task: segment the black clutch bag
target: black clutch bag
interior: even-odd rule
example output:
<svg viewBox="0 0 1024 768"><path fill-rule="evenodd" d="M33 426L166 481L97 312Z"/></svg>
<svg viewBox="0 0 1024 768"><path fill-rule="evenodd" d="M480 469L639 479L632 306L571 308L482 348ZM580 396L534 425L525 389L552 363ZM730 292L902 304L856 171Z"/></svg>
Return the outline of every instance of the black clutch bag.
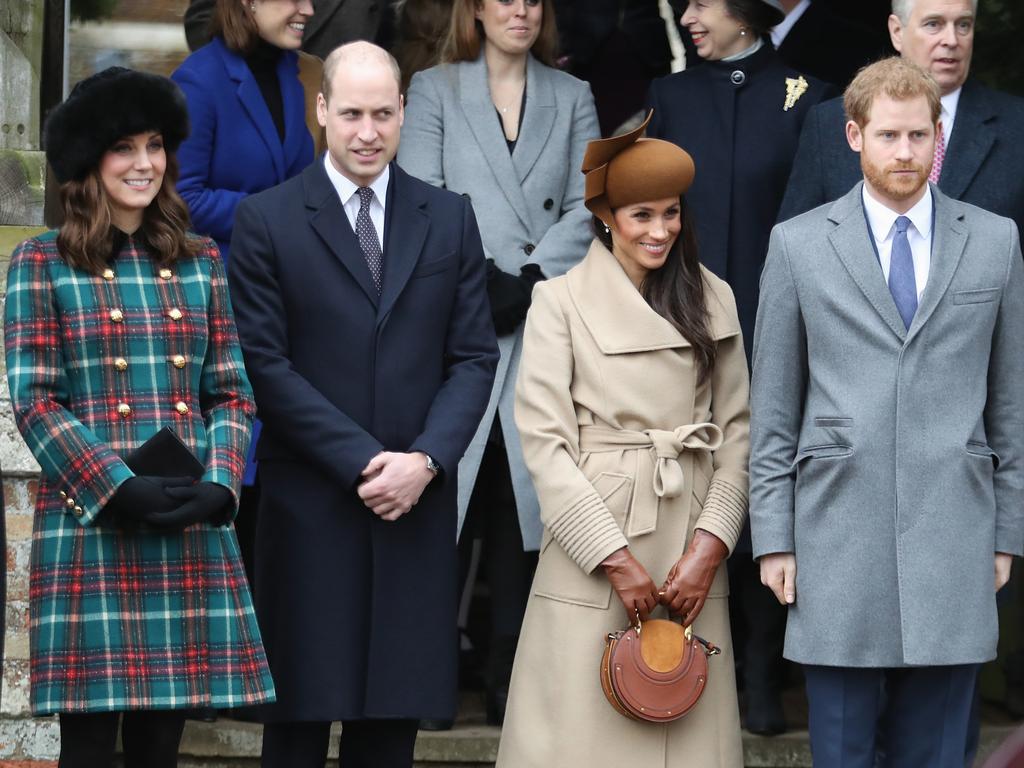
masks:
<svg viewBox="0 0 1024 768"><path fill-rule="evenodd" d="M204 474L206 468L170 427L165 426L125 458L126 465L137 475L144 475L166 477L191 477L197 480Z"/></svg>

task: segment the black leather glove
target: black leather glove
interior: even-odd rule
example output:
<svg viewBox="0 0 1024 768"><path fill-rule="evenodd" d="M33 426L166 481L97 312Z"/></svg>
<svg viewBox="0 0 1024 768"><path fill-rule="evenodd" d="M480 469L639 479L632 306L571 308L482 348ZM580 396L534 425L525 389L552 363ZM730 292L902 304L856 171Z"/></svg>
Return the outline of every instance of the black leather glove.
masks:
<svg viewBox="0 0 1024 768"><path fill-rule="evenodd" d="M227 488L216 483L203 481L191 486L170 488L166 490L167 495L181 503L176 509L161 516L158 525L165 527L176 527L183 528L199 522L209 522L215 525L224 525L230 520L233 509L233 496Z"/></svg>
<svg viewBox="0 0 1024 768"><path fill-rule="evenodd" d="M140 523L152 523L162 515L170 513L180 505L180 501L167 495L165 490L190 486L195 482L189 477L175 477L141 476L137 475L130 478L120 485L102 511L114 524L127 529L137 528Z"/></svg>
<svg viewBox="0 0 1024 768"><path fill-rule="evenodd" d="M525 318L530 305L533 285L544 276L537 265L526 265L519 276L512 275L499 269L492 260L487 259L487 289L491 307L492 318L497 336L512 334Z"/></svg>

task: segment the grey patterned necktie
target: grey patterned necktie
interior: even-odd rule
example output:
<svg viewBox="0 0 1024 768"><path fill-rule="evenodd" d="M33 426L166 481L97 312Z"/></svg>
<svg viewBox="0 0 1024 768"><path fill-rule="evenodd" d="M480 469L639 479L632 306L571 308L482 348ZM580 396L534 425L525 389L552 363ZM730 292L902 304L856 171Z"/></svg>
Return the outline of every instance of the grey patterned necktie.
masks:
<svg viewBox="0 0 1024 768"><path fill-rule="evenodd" d="M912 253L907 234L911 221L907 216L899 216L895 222L896 233L892 243L888 284L892 295L905 326L908 330L918 306L917 291Z"/></svg>
<svg viewBox="0 0 1024 768"><path fill-rule="evenodd" d="M377 233L369 214L371 204L374 197L374 191L369 187L359 187L358 192L360 204L356 219L356 233L379 296L381 292L382 270L382 252Z"/></svg>

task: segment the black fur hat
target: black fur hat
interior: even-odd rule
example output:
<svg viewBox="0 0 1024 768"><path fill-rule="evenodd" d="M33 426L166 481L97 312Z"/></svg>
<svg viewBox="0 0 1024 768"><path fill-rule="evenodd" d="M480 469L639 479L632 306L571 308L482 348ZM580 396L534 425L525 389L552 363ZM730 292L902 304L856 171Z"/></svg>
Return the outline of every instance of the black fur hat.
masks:
<svg viewBox="0 0 1024 768"><path fill-rule="evenodd" d="M44 126L44 146L47 158L59 182L82 178L99 163L100 158L119 138L153 130L161 131L166 151L174 152L189 133L188 111L184 95L175 83L168 78L120 67L110 67L83 80L74 87L67 99L51 112Z"/></svg>

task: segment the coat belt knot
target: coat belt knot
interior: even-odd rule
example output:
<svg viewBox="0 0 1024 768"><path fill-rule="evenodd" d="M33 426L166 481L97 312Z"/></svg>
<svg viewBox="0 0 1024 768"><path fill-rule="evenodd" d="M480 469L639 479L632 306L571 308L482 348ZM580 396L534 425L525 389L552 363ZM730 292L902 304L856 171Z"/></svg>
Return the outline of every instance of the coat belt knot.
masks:
<svg viewBox="0 0 1024 768"><path fill-rule="evenodd" d="M637 487L648 481L654 489L655 496L644 493L633 493L626 535L635 536L653 532L657 526L658 500L662 498L675 498L683 493L685 486L685 474L680 458L688 451L716 451L723 443L723 433L717 425L708 422L679 426L672 430L651 429L642 431L625 430L595 426L580 426L580 448L583 453L591 453L633 449L638 451L636 481Z"/></svg>

